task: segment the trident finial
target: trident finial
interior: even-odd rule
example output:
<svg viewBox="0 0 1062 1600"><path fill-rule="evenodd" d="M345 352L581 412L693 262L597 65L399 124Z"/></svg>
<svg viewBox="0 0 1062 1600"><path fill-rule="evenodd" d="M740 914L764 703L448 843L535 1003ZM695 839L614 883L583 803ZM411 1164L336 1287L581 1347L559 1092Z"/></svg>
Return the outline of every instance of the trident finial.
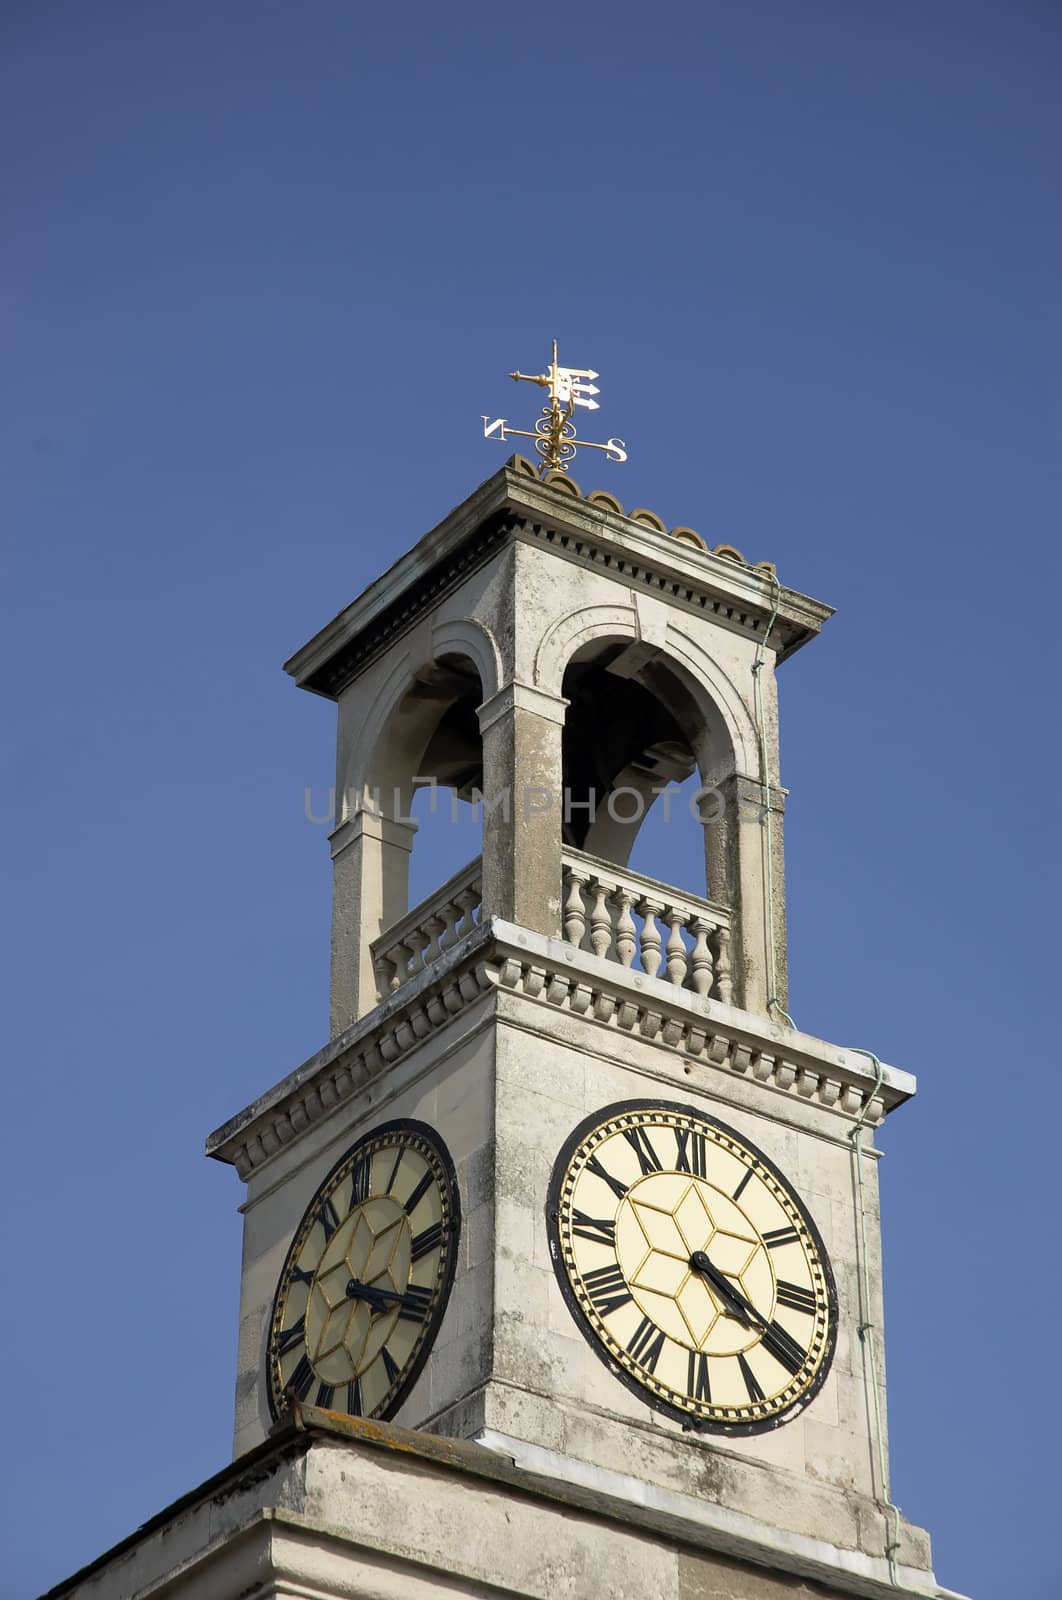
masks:
<svg viewBox="0 0 1062 1600"><path fill-rule="evenodd" d="M613 438L604 444L577 439L572 417L576 406L591 410L599 410L599 403L593 397L600 392L593 380L600 376L595 370L566 368L558 365L557 342L553 340L551 365L545 374L531 375L516 371L509 374L514 381L527 381L549 390L549 404L545 406L532 431L510 427L504 418L491 419L483 415L484 438L496 437L503 442L510 436L531 437L542 460L539 472L543 478L549 470L567 471L567 465L580 447L604 450L609 461L624 462L627 458L625 441Z"/></svg>

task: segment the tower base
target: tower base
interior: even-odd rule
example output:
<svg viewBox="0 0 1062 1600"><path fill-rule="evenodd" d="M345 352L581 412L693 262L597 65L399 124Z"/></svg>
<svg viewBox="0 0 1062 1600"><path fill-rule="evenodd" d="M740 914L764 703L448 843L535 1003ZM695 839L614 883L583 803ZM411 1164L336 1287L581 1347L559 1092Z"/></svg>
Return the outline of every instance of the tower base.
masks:
<svg viewBox="0 0 1062 1600"><path fill-rule="evenodd" d="M923 1568L887 1563L770 1528L705 1501L657 1491L617 1471L598 1471L541 1450L529 1461L499 1433L470 1444L298 1405L272 1437L167 1509L114 1549L48 1593L44 1600L147 1600L261 1600L287 1594L313 1595L318 1600L425 1600L429 1596L539 1600L790 1600L894 1600L899 1588L939 1600L957 1600Z"/></svg>

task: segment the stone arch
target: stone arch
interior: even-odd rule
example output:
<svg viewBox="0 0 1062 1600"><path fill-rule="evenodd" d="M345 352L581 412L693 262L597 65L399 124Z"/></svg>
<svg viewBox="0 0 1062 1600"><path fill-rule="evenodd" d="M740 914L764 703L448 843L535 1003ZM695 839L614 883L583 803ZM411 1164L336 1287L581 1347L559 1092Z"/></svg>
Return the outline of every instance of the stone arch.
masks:
<svg viewBox="0 0 1062 1600"><path fill-rule="evenodd" d="M759 774L759 740L754 717L731 677L713 656L673 619L668 622L663 654L693 679L700 691L697 697L704 708L716 712L725 726L732 755L733 769L750 776ZM713 781L723 773L704 773L706 781Z"/></svg>
<svg viewBox="0 0 1062 1600"><path fill-rule="evenodd" d="M358 808L365 791L380 783L376 770L378 754L385 745L384 736L398 707L414 686L415 658L412 652L406 650L392 663L386 679L373 697L367 713L359 726L341 731L343 750L339 774L340 801L337 805L337 820L343 821ZM350 709L355 713L358 708L355 702ZM341 705L341 717L347 706Z"/></svg>
<svg viewBox="0 0 1062 1600"><path fill-rule="evenodd" d="M338 821L350 815L365 792L386 796L386 815L407 815L414 788L412 779L420 774L423 755L456 693L449 697L443 684L448 663L465 662L473 668L479 683L478 705L497 691L502 677L501 654L491 632L476 621L457 619L436 624L430 631L417 629L413 645L395 660L384 682L375 691L363 722L347 733L337 812ZM434 675L437 693L434 699L426 690ZM405 809L395 803L397 792Z"/></svg>
<svg viewBox="0 0 1062 1600"><path fill-rule="evenodd" d="M759 742L751 710L726 669L672 611L649 598L635 594L632 604L612 603L572 610L553 624L540 641L535 662L537 685L545 691L575 697L568 713L564 783L581 817L573 822L565 815L566 844L625 867L645 819L661 789L698 771L701 784L714 792L702 805L704 878L712 894L732 895L731 827L719 825L725 807L731 808L734 777L759 775ZM604 732L598 744L593 711L611 705L611 714L602 711ZM576 671L583 673L583 695L589 709L579 710ZM597 801L597 814L588 813L586 801L592 787Z"/></svg>
<svg viewBox="0 0 1062 1600"><path fill-rule="evenodd" d="M416 628L405 638L405 647L375 673L371 669L341 697L340 786L332 843L335 874L333 956L333 1026L343 1026L372 1007L378 998L377 976L373 967L371 944L409 910L411 856L418 825L413 819L414 793L434 778L441 788L479 787L482 771L482 741L477 714L484 692L480 661L493 678L496 663L481 629L470 627ZM439 842L433 822L428 829L428 842Z"/></svg>
<svg viewBox="0 0 1062 1600"><path fill-rule="evenodd" d="M737 769L750 774L758 771L758 741L754 721L737 688L718 662L671 616L660 618L657 605L647 615L637 605L610 603L573 609L553 623L540 640L535 659L535 686L559 697L565 669L578 652L594 640L637 640L657 649L661 660L671 659L693 690L708 729L726 738Z"/></svg>
<svg viewBox="0 0 1062 1600"><path fill-rule="evenodd" d="M536 651L534 671L535 686L556 697L560 697L565 669L574 654L586 643L595 638L610 636L635 639L639 637L638 617L634 606L612 603L574 608L556 620L543 634Z"/></svg>
<svg viewBox="0 0 1062 1600"><path fill-rule="evenodd" d="M467 658L476 666L480 679L483 701L489 700L501 687L503 675L503 664L500 650L492 631L476 620L455 618L438 622L431 629L431 653L435 660L451 655Z"/></svg>

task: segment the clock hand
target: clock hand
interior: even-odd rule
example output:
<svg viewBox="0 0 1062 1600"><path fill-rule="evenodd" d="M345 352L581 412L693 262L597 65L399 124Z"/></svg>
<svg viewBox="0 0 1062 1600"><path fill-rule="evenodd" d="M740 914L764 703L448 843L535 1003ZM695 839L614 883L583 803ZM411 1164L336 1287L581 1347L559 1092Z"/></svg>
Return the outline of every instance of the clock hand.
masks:
<svg viewBox="0 0 1062 1600"><path fill-rule="evenodd" d="M728 1306L727 1314L734 1315L748 1326L767 1327L766 1320L747 1299L711 1261L705 1251L694 1251L689 1258L689 1265L705 1277Z"/></svg>
<svg viewBox="0 0 1062 1600"><path fill-rule="evenodd" d="M418 1302L412 1297L406 1294L368 1284L351 1277L346 1287L346 1293L349 1298L360 1298L365 1300L373 1310L388 1310L393 1304L402 1307L417 1308Z"/></svg>

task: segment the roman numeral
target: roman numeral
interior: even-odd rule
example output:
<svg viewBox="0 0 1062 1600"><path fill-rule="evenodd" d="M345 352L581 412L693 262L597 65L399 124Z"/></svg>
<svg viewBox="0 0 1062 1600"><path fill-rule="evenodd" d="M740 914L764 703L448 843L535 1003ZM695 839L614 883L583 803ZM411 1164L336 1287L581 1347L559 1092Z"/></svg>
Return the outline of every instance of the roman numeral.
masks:
<svg viewBox="0 0 1062 1600"><path fill-rule="evenodd" d="M674 1127L677 1146L676 1170L703 1178L707 1177L707 1141L703 1133L688 1128Z"/></svg>
<svg viewBox="0 0 1062 1600"><path fill-rule="evenodd" d="M360 1377L355 1376L349 1383L347 1387L347 1412L352 1415L362 1415L362 1401Z"/></svg>
<svg viewBox="0 0 1062 1600"><path fill-rule="evenodd" d="M352 1187L351 1202L352 1207L363 1203L368 1199L371 1185L371 1156L358 1161L352 1169L350 1174Z"/></svg>
<svg viewBox="0 0 1062 1600"><path fill-rule="evenodd" d="M657 1157L647 1132L642 1126L623 1129L623 1135L635 1153L643 1176L661 1170L661 1163Z"/></svg>
<svg viewBox="0 0 1062 1600"><path fill-rule="evenodd" d="M737 1201L754 1175L752 1168L748 1168L732 1195L733 1200Z"/></svg>
<svg viewBox="0 0 1062 1600"><path fill-rule="evenodd" d="M318 1386L318 1390L315 1403L320 1407L331 1410L333 1403L335 1390L333 1385L322 1383Z"/></svg>
<svg viewBox="0 0 1062 1600"><path fill-rule="evenodd" d="M388 1194L392 1193L393 1185L398 1173L404 1151L400 1145L396 1152L394 1162L384 1192Z"/></svg>
<svg viewBox="0 0 1062 1600"><path fill-rule="evenodd" d="M750 1402L761 1402L764 1398L764 1392L752 1371L743 1353L738 1353L737 1358L742 1376Z"/></svg>
<svg viewBox="0 0 1062 1600"><path fill-rule="evenodd" d="M285 1384L285 1392L293 1391L300 1401L305 1399L315 1379L315 1374L305 1352Z"/></svg>
<svg viewBox="0 0 1062 1600"><path fill-rule="evenodd" d="M654 1372L665 1342L665 1335L648 1317L644 1317L627 1346L629 1354L647 1371Z"/></svg>
<svg viewBox="0 0 1062 1600"><path fill-rule="evenodd" d="M690 1350L688 1357L688 1378L687 1391L690 1397L711 1404L708 1357L703 1353Z"/></svg>
<svg viewBox="0 0 1062 1600"><path fill-rule="evenodd" d="M778 1279L777 1284L777 1301L779 1305L794 1309L810 1314L814 1313L816 1306L816 1299L813 1292L784 1280Z"/></svg>
<svg viewBox="0 0 1062 1600"><path fill-rule="evenodd" d="M593 1155L588 1160L586 1164L588 1170L607 1184L619 1200L624 1200L628 1191L628 1186L620 1180L611 1175L602 1165L597 1156Z"/></svg>
<svg viewBox="0 0 1062 1600"><path fill-rule="evenodd" d="M278 1335L276 1341L276 1354L278 1358L285 1355L298 1344L304 1342L305 1328L304 1318L300 1317L297 1321Z"/></svg>
<svg viewBox="0 0 1062 1600"><path fill-rule="evenodd" d="M573 1234L579 1237L614 1247L616 1238L616 1224L614 1220L593 1218L585 1213L573 1208Z"/></svg>
<svg viewBox="0 0 1062 1600"><path fill-rule="evenodd" d="M327 1197L322 1203L318 1215L318 1219L325 1233L326 1243L330 1240L338 1227L340 1219L331 1198Z"/></svg>
<svg viewBox="0 0 1062 1600"><path fill-rule="evenodd" d="M591 1303L599 1315L603 1317L631 1302L632 1298L622 1271L616 1263L597 1268L583 1276L583 1284Z"/></svg>
<svg viewBox="0 0 1062 1600"><path fill-rule="evenodd" d="M412 1214L430 1187L433 1181L432 1172L428 1168L410 1195L403 1204L408 1216Z"/></svg>
<svg viewBox="0 0 1062 1600"><path fill-rule="evenodd" d="M795 1375L802 1367L807 1358L807 1351L800 1347L790 1334L776 1322L770 1322L765 1330L761 1341L763 1346L791 1375Z"/></svg>
<svg viewBox="0 0 1062 1600"><path fill-rule="evenodd" d="M302 1283L308 1286L312 1284L314 1277L314 1272L305 1270L297 1266L292 1266L290 1274L292 1282Z"/></svg>
<svg viewBox="0 0 1062 1600"><path fill-rule="evenodd" d="M429 1288L410 1284L404 1292L406 1301L399 1309L399 1319L423 1322L431 1309L432 1292Z"/></svg>
<svg viewBox="0 0 1062 1600"><path fill-rule="evenodd" d="M387 1376L388 1384L393 1386L399 1374L400 1369L391 1354L387 1346L383 1345L381 1355Z"/></svg>
<svg viewBox="0 0 1062 1600"><path fill-rule="evenodd" d="M441 1222L436 1222L413 1237L411 1244L411 1261L414 1263L441 1245L443 1234Z"/></svg>
<svg viewBox="0 0 1062 1600"><path fill-rule="evenodd" d="M797 1242L799 1238L798 1230L790 1225L782 1228L769 1231L763 1234L763 1240L768 1249L774 1249L787 1244Z"/></svg>
<svg viewBox="0 0 1062 1600"><path fill-rule="evenodd" d="M675 1127L674 1131L676 1139L677 1149L676 1170L689 1173L702 1178L707 1177L707 1141L704 1135L697 1130Z"/></svg>

